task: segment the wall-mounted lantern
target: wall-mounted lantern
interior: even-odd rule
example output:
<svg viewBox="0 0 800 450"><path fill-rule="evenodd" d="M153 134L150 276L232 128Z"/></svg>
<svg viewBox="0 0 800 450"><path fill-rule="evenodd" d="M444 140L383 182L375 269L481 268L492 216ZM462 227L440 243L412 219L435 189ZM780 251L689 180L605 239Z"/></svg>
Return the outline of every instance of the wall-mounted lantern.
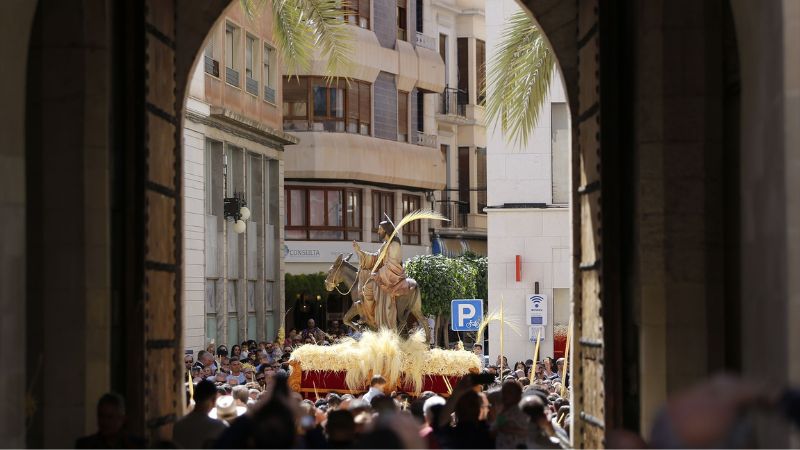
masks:
<svg viewBox="0 0 800 450"><path fill-rule="evenodd" d="M233 229L235 233L240 234L246 231L246 225L244 221L248 220L251 214L250 210L246 207L247 203L242 193L234 193L234 197L228 198L224 198L224 216L226 219L231 218L233 221Z"/></svg>

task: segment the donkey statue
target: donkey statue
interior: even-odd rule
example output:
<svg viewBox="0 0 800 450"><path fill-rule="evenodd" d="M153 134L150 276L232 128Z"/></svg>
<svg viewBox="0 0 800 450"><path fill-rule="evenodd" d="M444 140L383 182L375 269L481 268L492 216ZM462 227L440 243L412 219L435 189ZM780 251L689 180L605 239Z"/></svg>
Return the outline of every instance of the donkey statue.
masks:
<svg viewBox="0 0 800 450"><path fill-rule="evenodd" d="M340 254L329 269L325 281L325 289L329 292L337 290L339 284L343 283L349 290L339 293L345 295L351 292L353 300L353 304L345 314L342 320L343 324L352 328L358 329L353 320L357 315L368 328L375 330L377 326L373 323L366 323L367 317L362 308L361 291L362 287L358 282L358 268L348 262L353 253L349 253L345 258L344 254ZM430 331L427 320L421 312L421 296L418 286L408 293L395 298L398 324L396 329L403 334L407 334L409 318L413 318L419 326L423 328L426 336L426 340L430 340Z"/></svg>

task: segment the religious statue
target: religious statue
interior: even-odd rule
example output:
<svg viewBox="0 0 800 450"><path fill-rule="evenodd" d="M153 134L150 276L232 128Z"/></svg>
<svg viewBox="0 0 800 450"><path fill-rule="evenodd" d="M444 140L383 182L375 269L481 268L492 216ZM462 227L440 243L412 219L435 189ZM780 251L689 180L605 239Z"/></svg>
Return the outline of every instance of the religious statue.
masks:
<svg viewBox="0 0 800 450"><path fill-rule="evenodd" d="M368 316L367 321L375 324L377 328L387 328L396 329L398 321L396 298L409 293L413 287L410 283L402 264L401 240L396 235L389 241L395 230L390 220L380 222L377 232L382 244L378 251L373 253L362 250L357 242L353 240L353 247L359 258L359 279L364 311ZM378 262L379 256L382 252L386 252L384 258Z"/></svg>

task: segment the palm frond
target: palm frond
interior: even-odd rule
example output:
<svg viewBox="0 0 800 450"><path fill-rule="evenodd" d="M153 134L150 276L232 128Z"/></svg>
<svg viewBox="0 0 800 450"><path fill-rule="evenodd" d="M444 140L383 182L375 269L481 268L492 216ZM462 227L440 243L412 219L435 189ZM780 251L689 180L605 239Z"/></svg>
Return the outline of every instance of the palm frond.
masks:
<svg viewBox="0 0 800 450"><path fill-rule="evenodd" d="M432 210L417 210L405 215L400 222L394 225L395 229L389 237L387 242L392 242L392 241L402 227L413 221L423 219L427 219L449 221L446 217L439 213ZM380 264L383 260L388 250L389 245L385 245L382 249L376 260L371 272L375 272Z"/></svg>
<svg viewBox="0 0 800 450"><path fill-rule="evenodd" d="M350 56L352 52L352 40L351 29L345 25L345 12L344 7L346 3L342 0L295 0L303 10L309 24L313 30L315 39L314 46L319 49L322 56L327 57L327 64L326 69L329 79L343 72L351 61Z"/></svg>
<svg viewBox="0 0 800 450"><path fill-rule="evenodd" d="M314 52L314 39L313 30L303 15L303 11L297 6L297 0L272 0L273 28L273 36L275 40L276 46L282 57L283 66L288 74L293 74L310 69L312 59Z"/></svg>
<svg viewBox="0 0 800 450"><path fill-rule="evenodd" d="M521 11L512 15L503 32L495 54L490 61L487 77L487 104L486 113L490 123L495 127L499 124L508 141L522 146L526 145L537 123L541 109L548 95L555 64L555 58L543 34L526 13Z"/></svg>
<svg viewBox="0 0 800 450"><path fill-rule="evenodd" d="M520 330L516 323L508 321L503 317L501 321L501 315L499 309L485 315L484 316L479 326L476 336L475 342L479 343L483 341L483 335L486 329L491 322L501 322L505 325L509 327L516 335L521 335Z"/></svg>
<svg viewBox="0 0 800 450"><path fill-rule="evenodd" d="M345 8L346 4L345 0L240 0L244 13L252 20L260 16L267 2L271 1L273 20L273 36L287 73L292 76L309 70L318 49L320 57L327 58L326 71L330 79L336 74L341 73L350 63L352 35L345 24Z"/></svg>

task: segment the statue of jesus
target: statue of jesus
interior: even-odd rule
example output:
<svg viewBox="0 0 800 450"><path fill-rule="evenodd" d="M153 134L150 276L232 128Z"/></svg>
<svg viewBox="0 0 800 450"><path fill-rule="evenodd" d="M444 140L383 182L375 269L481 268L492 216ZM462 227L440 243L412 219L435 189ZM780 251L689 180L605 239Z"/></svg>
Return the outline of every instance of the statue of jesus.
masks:
<svg viewBox="0 0 800 450"><path fill-rule="evenodd" d="M397 310L395 300L397 296L404 294L408 286L406 273L402 265L401 240L396 236L388 243L389 238L394 232L394 226L390 220L380 222L377 231L378 235L382 242L381 247L374 253L363 251L357 242L353 240L353 247L359 258L359 282L362 287L362 299L365 313L369 316L366 321L375 324L378 329L382 328L397 329ZM387 247L385 256L374 272L371 271L384 247Z"/></svg>

